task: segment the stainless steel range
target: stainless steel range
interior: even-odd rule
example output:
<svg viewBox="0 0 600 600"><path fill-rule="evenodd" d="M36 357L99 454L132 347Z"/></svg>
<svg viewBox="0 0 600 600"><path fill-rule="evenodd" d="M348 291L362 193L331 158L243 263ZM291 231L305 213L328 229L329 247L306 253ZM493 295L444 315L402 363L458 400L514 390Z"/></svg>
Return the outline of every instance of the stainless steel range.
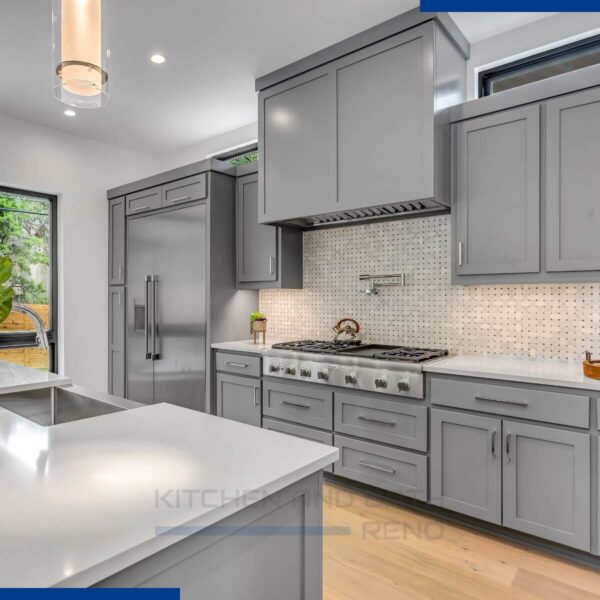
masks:
<svg viewBox="0 0 600 600"><path fill-rule="evenodd" d="M276 344L263 354L263 373L268 376L316 383L347 388L415 398L424 398L424 377L422 369L422 363L448 355L447 351L388 345L366 344L357 340L335 341L334 342L306 340Z"/></svg>

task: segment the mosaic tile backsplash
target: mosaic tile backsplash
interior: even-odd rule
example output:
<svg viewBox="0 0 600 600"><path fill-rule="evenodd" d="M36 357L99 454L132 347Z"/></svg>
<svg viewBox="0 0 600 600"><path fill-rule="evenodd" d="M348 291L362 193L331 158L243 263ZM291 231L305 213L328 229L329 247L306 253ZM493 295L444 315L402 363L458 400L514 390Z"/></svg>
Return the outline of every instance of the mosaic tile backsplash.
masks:
<svg viewBox="0 0 600 600"><path fill-rule="evenodd" d="M272 339L331 339L333 326L341 317L351 317L360 321L364 341L442 348L469 354L498 354L562 359L576 361L581 359L586 349L600 355L600 284L567 284L476 286L452 286L450 282L450 221L448 215L437 216L304 233L304 290L260 290L260 308L268 317L268 336ZM379 295L365 295L365 282L359 281L359 274L396 273L406 272L407 286L381 289Z"/></svg>

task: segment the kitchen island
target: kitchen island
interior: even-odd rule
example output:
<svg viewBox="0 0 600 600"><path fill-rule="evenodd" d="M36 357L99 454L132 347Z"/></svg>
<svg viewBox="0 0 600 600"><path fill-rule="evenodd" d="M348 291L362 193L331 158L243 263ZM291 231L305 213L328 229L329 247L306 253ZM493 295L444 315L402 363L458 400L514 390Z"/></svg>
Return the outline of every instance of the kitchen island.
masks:
<svg viewBox="0 0 600 600"><path fill-rule="evenodd" d="M337 459L337 449L168 404L157 404L46 427L0 407L0 480L3 490L0 507L0 587L135 587L181 587L183 599L281 599L284 588L286 599L321 599L322 520L321 501L322 469Z"/></svg>

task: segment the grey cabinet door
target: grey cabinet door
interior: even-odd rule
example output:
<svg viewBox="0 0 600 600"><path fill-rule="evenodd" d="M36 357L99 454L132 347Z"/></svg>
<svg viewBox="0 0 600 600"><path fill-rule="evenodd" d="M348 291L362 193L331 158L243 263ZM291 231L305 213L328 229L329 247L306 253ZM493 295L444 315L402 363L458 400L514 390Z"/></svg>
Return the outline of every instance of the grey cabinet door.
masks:
<svg viewBox="0 0 600 600"><path fill-rule="evenodd" d="M589 552L591 543L590 516L590 437L586 434L508 421L503 421L503 449L504 457L503 480L503 524L508 527Z"/></svg>
<svg viewBox="0 0 600 600"><path fill-rule="evenodd" d="M600 270L600 204L597 191L600 187L600 170L597 165L600 154L600 90L594 89L550 100L546 105L546 198L547 216L546 271L569 271Z"/></svg>
<svg viewBox="0 0 600 600"><path fill-rule="evenodd" d="M337 196L340 208L352 209L434 197L433 36L433 23L428 23L357 52L335 62L337 94L337 163L338 173Z"/></svg>
<svg viewBox="0 0 600 600"><path fill-rule="evenodd" d="M109 369L108 392L116 396L126 397L125 379L125 287L109 287Z"/></svg>
<svg viewBox="0 0 600 600"><path fill-rule="evenodd" d="M333 192L335 181L335 88L330 66L313 70L262 92L259 96L259 222L269 222L329 212L335 207L335 196Z"/></svg>
<svg viewBox="0 0 600 600"><path fill-rule="evenodd" d="M217 415L229 419L260 427L261 423L261 383L259 379L254 379L225 374L217 374L216 379L217 390L216 395L217 404L216 409Z"/></svg>
<svg viewBox="0 0 600 600"><path fill-rule="evenodd" d="M137 214L160 208L162 204L162 191L160 186L133 193L126 196L126 214L129 215Z"/></svg>
<svg viewBox="0 0 600 600"><path fill-rule="evenodd" d="M125 258L126 230L125 197L112 198L109 202L109 285L122 285L126 283L125 274Z"/></svg>
<svg viewBox="0 0 600 600"><path fill-rule="evenodd" d="M258 222L258 174L251 174L238 179L237 186L237 264L238 282L245 282L276 281L278 265L277 266L278 227L263 225Z"/></svg>
<svg viewBox="0 0 600 600"><path fill-rule="evenodd" d="M461 122L455 126L455 237L455 271L457 275L535 273L540 271L539 233L540 229L540 107L535 105L522 107Z"/></svg>
<svg viewBox="0 0 600 600"><path fill-rule="evenodd" d="M499 524L502 519L502 498L501 483L502 479L501 426L501 419L496 419L433 409L431 413L431 503L477 518Z"/></svg>

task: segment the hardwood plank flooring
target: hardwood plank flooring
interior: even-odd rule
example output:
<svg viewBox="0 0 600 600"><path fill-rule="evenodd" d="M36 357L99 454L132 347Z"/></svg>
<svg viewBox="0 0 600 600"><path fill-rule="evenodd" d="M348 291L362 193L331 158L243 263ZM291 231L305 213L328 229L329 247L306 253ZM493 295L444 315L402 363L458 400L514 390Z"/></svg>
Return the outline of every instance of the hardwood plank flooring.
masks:
<svg viewBox="0 0 600 600"><path fill-rule="evenodd" d="M326 482L324 490L324 525L342 533L324 536L324 600L364 600L487 599L600 600L600 573L469 529L354 491Z"/></svg>

